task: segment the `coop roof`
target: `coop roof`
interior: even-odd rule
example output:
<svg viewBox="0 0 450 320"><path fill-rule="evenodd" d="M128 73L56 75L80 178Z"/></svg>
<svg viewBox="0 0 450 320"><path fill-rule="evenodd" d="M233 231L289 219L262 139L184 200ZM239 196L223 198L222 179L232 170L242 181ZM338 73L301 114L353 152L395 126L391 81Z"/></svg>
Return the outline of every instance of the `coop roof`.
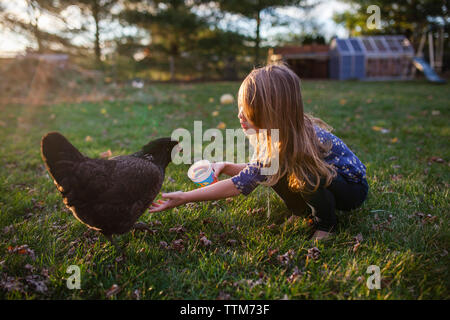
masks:
<svg viewBox="0 0 450 320"><path fill-rule="evenodd" d="M372 36L349 38L345 39L341 38L334 39L331 44L331 49L338 52L343 55L351 55L360 54L368 56L412 56L414 52L413 48L407 38L401 35L385 35L381 36Z"/></svg>
<svg viewBox="0 0 450 320"><path fill-rule="evenodd" d="M329 47L330 46L326 45L310 44L312 45L294 46L288 46L275 48L273 52L275 56L276 54L279 58L288 59L294 59L309 58L311 59L324 57L328 57Z"/></svg>

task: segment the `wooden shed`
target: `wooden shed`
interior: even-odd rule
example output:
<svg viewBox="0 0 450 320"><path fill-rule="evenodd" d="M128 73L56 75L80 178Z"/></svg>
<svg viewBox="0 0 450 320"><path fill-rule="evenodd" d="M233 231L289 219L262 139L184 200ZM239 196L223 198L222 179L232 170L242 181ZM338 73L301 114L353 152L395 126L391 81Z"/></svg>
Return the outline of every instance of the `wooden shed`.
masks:
<svg viewBox="0 0 450 320"><path fill-rule="evenodd" d="M328 71L329 61L329 46L325 45L311 44L312 45L294 46L288 46L270 49L269 52L269 62L283 61L287 63L292 70L301 78L313 78L320 79L329 77Z"/></svg>

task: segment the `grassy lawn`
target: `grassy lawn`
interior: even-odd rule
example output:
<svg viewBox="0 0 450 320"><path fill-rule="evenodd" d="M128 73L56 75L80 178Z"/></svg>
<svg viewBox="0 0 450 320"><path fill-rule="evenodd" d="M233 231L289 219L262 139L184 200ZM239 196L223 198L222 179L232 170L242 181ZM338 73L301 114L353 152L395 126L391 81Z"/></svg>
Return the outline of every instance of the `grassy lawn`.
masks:
<svg viewBox="0 0 450 320"><path fill-rule="evenodd" d="M350 213L340 212L337 236L331 241L316 244L308 240L308 217L303 218L292 224L280 227L287 215L284 205L272 190L259 186L249 197L240 196L229 200L199 203L151 215L146 212L140 220L153 224L154 234L137 232L118 237L119 244L125 247L126 258L121 257L105 238L81 224L66 209L52 181L48 178L40 156L40 138L48 131L59 130L86 155L94 157L109 149L116 155L134 152L154 137L169 136L179 126L193 131L193 120L202 120L204 130L216 127L222 120L228 128L239 128L236 105L220 105L219 98L224 93L236 93L240 83L168 84L150 85L141 90L123 89L122 99L97 103L64 104L47 106L0 105L0 299L214 299L218 298L249 299L449 299L449 148L450 85L437 86L423 82L388 82L380 83L303 81L304 109L322 118L335 128L334 133L341 138L368 167L369 196L363 207ZM195 187L186 176L188 165L170 165L167 170L163 191L189 190ZM81 267L81 290L70 290L66 287L67 269L71 264ZM381 290L369 290L366 285L370 264L381 268ZM316 246L321 253L314 258L308 256L308 250ZM211 242L210 246L201 245L201 231ZM270 196L270 216L266 197ZM165 249L163 241L175 249ZM116 283L118 290L109 290Z"/></svg>

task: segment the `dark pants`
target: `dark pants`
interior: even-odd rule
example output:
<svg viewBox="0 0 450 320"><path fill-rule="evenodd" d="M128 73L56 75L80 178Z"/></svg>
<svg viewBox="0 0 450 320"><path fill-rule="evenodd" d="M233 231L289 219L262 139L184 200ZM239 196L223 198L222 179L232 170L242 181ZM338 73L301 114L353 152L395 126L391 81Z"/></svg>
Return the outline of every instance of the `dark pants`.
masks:
<svg viewBox="0 0 450 320"><path fill-rule="evenodd" d="M318 189L313 193L292 192L288 187L288 182L286 176L282 177L273 187L274 191L281 197L290 211L296 215L301 215L305 213L307 208L307 204L314 208L313 213L317 229L329 232L335 229L337 222L336 209L345 211L349 211L360 207L367 197L368 191L368 184L364 179L361 183L348 182L339 172L332 182L328 187L324 188L322 183Z"/></svg>

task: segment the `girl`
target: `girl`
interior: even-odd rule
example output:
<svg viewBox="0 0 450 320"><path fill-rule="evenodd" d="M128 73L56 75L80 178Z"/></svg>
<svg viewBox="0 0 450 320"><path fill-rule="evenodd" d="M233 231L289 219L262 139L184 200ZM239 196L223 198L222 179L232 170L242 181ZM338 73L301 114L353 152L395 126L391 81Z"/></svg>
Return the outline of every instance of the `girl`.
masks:
<svg viewBox="0 0 450 320"><path fill-rule="evenodd" d="M368 185L366 179L366 168L342 141L328 131L329 127L322 121L304 113L300 85L300 80L296 74L284 65L270 65L253 70L241 84L238 94L239 120L244 131L264 129L278 129L278 142L256 161L246 164L237 164L226 162L213 163L213 168L217 177L222 173L232 177L205 187L187 192L177 192L162 194L163 201L151 205L149 212L156 212L175 207L190 202L221 199L241 194L248 195L260 184L271 186L283 200L290 211L295 215L303 214L308 206L312 209L316 230L312 238L317 241L329 237L336 228L337 220L335 210L351 210L359 207L365 201L368 191ZM268 164L274 152L278 153L279 164L277 172L269 176L261 175L261 167ZM271 132L267 130L267 139L271 140Z"/></svg>

